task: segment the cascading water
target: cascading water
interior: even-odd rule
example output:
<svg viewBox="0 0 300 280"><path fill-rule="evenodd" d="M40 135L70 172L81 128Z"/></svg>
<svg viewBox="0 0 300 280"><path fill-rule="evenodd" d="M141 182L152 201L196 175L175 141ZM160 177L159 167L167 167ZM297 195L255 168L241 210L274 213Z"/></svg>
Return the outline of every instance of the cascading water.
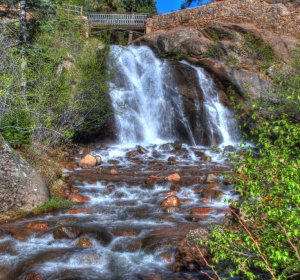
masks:
<svg viewBox="0 0 300 280"><path fill-rule="evenodd" d="M169 71L167 63L162 61L155 57L154 53L147 47L133 47L123 48L119 46L113 46L111 52L113 64L112 69L115 73L116 79L111 85L112 90L110 95L112 100L118 132L119 142L123 144L146 143L155 143L173 139L175 137L174 126L175 110L176 110L182 123L186 126L187 131L191 131L188 121L184 119L185 116L179 95L169 98L164 89L166 75ZM190 140L194 142L192 133L190 132ZM171 104L177 104L176 107Z"/></svg>
<svg viewBox="0 0 300 280"><path fill-rule="evenodd" d="M226 201L234 198L230 185L223 183L220 174L232 167L224 159L225 149L220 153L215 149L199 145L229 144L237 139L236 124L232 115L219 100L217 88L212 79L203 69L192 66L185 62L160 61L148 47L136 47L132 46L125 48L114 46L111 51L113 62L111 66L116 72L115 78L111 86L111 95L120 144L114 146L96 145L90 154L102 156L102 165L89 169L78 168L78 163L84 151L78 151L75 156L70 158L64 170L66 181L63 191L71 200L85 202L76 205L71 209L64 209L10 223L2 224L0 228L0 279L10 280L23 279L65 280L69 279L88 280L140 280L161 279L195 280L203 279L196 261L190 259L190 246L184 247L186 236L193 236L213 222L221 223L228 210ZM181 202L175 207L166 207L164 202L174 195ZM214 174L219 181L216 185L207 181L209 174ZM168 143L179 138L194 145ZM134 145L138 143L144 143L144 147Z"/></svg>
<svg viewBox="0 0 300 280"><path fill-rule="evenodd" d="M206 110L209 132L212 140L212 144L218 144L214 140L214 135L216 129L217 133L221 136L221 143L224 145L231 145L236 143L240 139L240 135L237 122L233 113L220 102L218 90L215 83L211 77L202 68L193 66L185 62L181 62L188 65L193 68L196 72L198 77L199 84L203 92L204 98L204 106ZM199 104L196 104L196 107L199 108Z"/></svg>
<svg viewBox="0 0 300 280"><path fill-rule="evenodd" d="M180 123L184 128L185 132L188 136L188 141L192 144L203 144L205 141L195 135L186 114L182 98L175 81L172 78L172 70L168 62L158 59L149 47L130 46L125 48L118 46L113 46L111 50L111 56L113 63L111 67L114 72L116 77L111 85L111 96L115 117L119 141L121 144L152 143L171 141L181 136L176 131L176 123ZM232 114L219 100L218 91L212 79L205 72L202 68L191 66L182 61L197 73L199 85L203 92L204 100L203 109L197 97L194 100L194 104L198 126L200 125L201 111L206 120L205 134L212 146L220 143L231 144L238 139L238 134L236 128L236 122Z"/></svg>

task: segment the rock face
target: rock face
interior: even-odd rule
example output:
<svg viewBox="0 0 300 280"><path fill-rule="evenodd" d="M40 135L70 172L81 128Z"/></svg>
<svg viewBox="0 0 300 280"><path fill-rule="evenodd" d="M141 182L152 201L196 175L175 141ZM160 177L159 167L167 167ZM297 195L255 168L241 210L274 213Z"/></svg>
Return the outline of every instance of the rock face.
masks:
<svg viewBox="0 0 300 280"><path fill-rule="evenodd" d="M294 35L282 34L278 34L268 30L260 29L253 23L225 23L221 21L211 21L202 27L188 26L182 26L167 30L161 30L145 35L137 40L135 44L147 44L159 55L165 57L185 59L191 63L205 68L210 73L222 84L224 89L231 85L239 93L241 97L250 96L256 97L268 90L271 84L272 73L271 65L273 60L277 57L283 57L287 58L297 46L297 40ZM184 78L189 75L182 75L182 69L174 63L173 65L175 76ZM196 90L201 101L201 91L196 89ZM221 93L222 100L226 103L226 97ZM181 91L183 96L185 92L184 87ZM194 76L190 74L188 81ZM175 75L177 71L180 75Z"/></svg>
<svg viewBox="0 0 300 280"><path fill-rule="evenodd" d="M234 91L236 102L243 102L248 97L256 98L267 93L272 83L272 78L277 75L272 67L273 61L280 62L288 58L298 43L297 37L300 33L300 6L298 0L293 1L273 0L266 1L258 0L219 0L199 7L156 16L147 19L147 34L137 40L135 44L147 44L160 56L180 60L184 59L193 64L205 68L218 81L222 101L228 105L228 99ZM184 100L185 109L188 114L194 110L188 106L188 102L193 103L193 99L198 95L199 101L203 100L200 89L188 85L195 84L193 74L191 70L178 65L175 60L171 68L175 79L179 81L179 88ZM193 122L194 117L190 114L188 117L194 130ZM206 123L203 116L199 119L204 120L201 127ZM186 90L184 84L188 88L193 90ZM203 137L205 143L205 134Z"/></svg>
<svg viewBox="0 0 300 280"><path fill-rule="evenodd" d="M23 210L30 211L35 207L47 201L49 197L48 190L45 184L40 176L23 158L10 148L8 144L0 137L0 208L0 212L14 210Z"/></svg>

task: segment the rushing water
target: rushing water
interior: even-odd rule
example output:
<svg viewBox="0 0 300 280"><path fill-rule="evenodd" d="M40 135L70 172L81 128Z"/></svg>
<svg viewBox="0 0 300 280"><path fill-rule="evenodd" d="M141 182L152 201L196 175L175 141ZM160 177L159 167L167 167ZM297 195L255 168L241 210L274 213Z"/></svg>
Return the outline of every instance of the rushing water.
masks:
<svg viewBox="0 0 300 280"><path fill-rule="evenodd" d="M132 46L125 48L118 46L113 46L111 54L112 60L114 63L112 69L115 73L116 78L114 82L111 86L113 89L111 94L120 144L153 143L170 141L177 137L177 132L174 128L177 121L183 124L191 144L203 144L201 139L197 142L192 130L191 126L187 118L181 95L174 80L170 76L172 71L167 60L161 60L156 57L149 47L143 46L142 47ZM204 98L203 112L202 113L200 101L195 97L194 108L199 125L201 123L200 119L203 115L206 119L211 146L221 143L227 145L235 143L240 137L236 128L237 124L233 115L219 100L218 90L213 80L202 68L192 66L185 62L182 63L192 68L197 74L199 86L202 90ZM218 142L217 138L221 138Z"/></svg>
<svg viewBox="0 0 300 280"><path fill-rule="evenodd" d="M166 60L159 60L148 47L137 47L131 46L126 48L114 46L111 53L113 63L111 67L115 74L115 78L111 85L111 96L119 140L119 144L114 146L96 145L91 153L95 155L101 155L103 162L100 167L87 170L67 166L64 172L72 193L79 193L89 198L89 202L74 207L76 211L63 210L47 215L24 220L2 226L0 230L0 279L6 280L25 279L29 272L37 272L43 280L100 279L114 280L207 279L200 274L195 263L183 266L177 254L179 245L190 230L204 227L210 223L223 221L227 206L223 199L232 197L231 186L224 183L221 176L222 172L230 170L230 164L225 161L221 151L200 145L205 143L201 135L208 135L211 145L219 144L226 145L234 143L240 138L233 115L220 101L217 87L211 77L201 68L192 66L185 62L179 64L195 74L197 83L203 94L203 100L198 100L196 90L191 89L196 122L194 127L187 115L185 103L179 86L173 78L172 65ZM161 202L167 197L175 194L181 200L181 207L161 208ZM171 143L181 135L176 129L177 125L183 129L189 143L181 147ZM179 183L168 181L166 176L178 172L182 178ZM206 182L207 176L210 172L218 176L218 185ZM69 233L69 238L58 238L56 232L62 228ZM80 238L88 239L89 246L80 246ZM73 160L78 163L83 154L79 154ZM144 148L135 145L144 144ZM205 128L201 127L204 122Z"/></svg>

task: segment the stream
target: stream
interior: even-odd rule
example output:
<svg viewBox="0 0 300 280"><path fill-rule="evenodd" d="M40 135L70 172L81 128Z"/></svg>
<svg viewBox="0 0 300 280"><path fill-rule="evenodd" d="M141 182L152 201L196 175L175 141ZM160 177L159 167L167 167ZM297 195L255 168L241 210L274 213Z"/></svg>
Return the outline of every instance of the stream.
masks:
<svg viewBox="0 0 300 280"><path fill-rule="evenodd" d="M181 94L180 87L172 77L172 68L168 60L159 60L148 47L130 46L126 48L113 46L111 50L112 62L111 66L116 73L111 85L111 97L117 134L116 140L109 142L94 143L88 153L102 158L102 164L93 168L83 169L78 166L79 161L87 152L81 148L64 170L64 176L70 188L70 195L77 196L85 201L71 208L3 225L0 229L0 279L53 280L82 279L130 279L160 280L175 279L208 279L206 275L200 273L197 261L183 253L189 250L186 240L195 234L200 233L212 223L222 223L228 211L228 199L234 199L232 185L223 178L224 174L230 172L232 165L227 159L229 153L236 150L241 139L233 113L220 101L218 88L211 77L202 68L193 66L184 61L180 62L180 67L185 67L194 74L198 82L196 86L201 89L201 98L198 98L199 91L191 87L190 92L194 99L187 99ZM187 114L187 103L193 103L193 114ZM176 205L169 205L170 198Z"/></svg>

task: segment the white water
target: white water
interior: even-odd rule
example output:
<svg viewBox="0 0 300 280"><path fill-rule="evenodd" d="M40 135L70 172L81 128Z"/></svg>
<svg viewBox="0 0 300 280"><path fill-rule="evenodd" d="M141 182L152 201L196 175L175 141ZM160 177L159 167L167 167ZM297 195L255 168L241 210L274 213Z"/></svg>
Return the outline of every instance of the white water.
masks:
<svg viewBox="0 0 300 280"><path fill-rule="evenodd" d="M176 131L175 122L182 124L189 138L190 143L194 145L201 144L201 140L196 143L195 137L191 126L186 116L182 99L175 83L172 78L172 73L168 61L158 59L149 47L143 46L131 46L127 47L113 46L111 49L111 56L113 63L110 68L115 72L115 78L113 83L111 83L111 95L118 135L119 144L126 145L130 145L138 143L151 144L175 140L178 136ZM208 124L211 144L214 145L221 143L225 145L234 144L238 138L238 134L236 128L237 124L232 113L220 102L217 88L212 78L201 68L189 65L197 74L200 86L203 92L204 98L204 110ZM196 118L199 124L201 105L197 98L194 105L195 109L198 114ZM219 140L214 136L218 135Z"/></svg>
<svg viewBox="0 0 300 280"><path fill-rule="evenodd" d="M240 134L237 128L238 126L237 122L233 113L221 103L219 96L218 90L216 85L212 78L202 68L193 66L185 62L181 62L188 65L194 69L197 73L199 84L203 92L204 98L204 104L208 117L209 126L211 137L211 139L214 139L213 134L214 133L213 128L216 127L219 133L222 137L222 145L234 145L240 138ZM217 144L212 141L213 145Z"/></svg>

